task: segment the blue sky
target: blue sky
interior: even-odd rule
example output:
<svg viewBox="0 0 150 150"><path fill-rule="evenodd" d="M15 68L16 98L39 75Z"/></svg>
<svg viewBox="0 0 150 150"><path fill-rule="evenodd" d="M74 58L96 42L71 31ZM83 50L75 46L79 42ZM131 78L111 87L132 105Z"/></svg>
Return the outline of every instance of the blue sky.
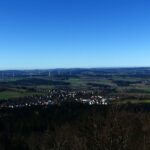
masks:
<svg viewBox="0 0 150 150"><path fill-rule="evenodd" d="M4 0L0 2L0 69L21 69L44 68L59 68L63 67L67 68L76 67L122 67L145 66L150 66L150 8L149 10L150 0Z"/></svg>

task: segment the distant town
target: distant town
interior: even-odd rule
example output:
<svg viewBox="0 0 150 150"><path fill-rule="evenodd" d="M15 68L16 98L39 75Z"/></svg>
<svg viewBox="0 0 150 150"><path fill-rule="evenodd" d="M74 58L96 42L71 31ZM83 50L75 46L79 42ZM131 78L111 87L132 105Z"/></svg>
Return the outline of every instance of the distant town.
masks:
<svg viewBox="0 0 150 150"><path fill-rule="evenodd" d="M65 90L49 90L44 92L49 93L46 95L41 96L37 95L33 96L28 96L23 98L17 99L19 100L14 99L8 100L1 100L0 103L0 108L19 108L23 107L40 106L59 105L60 105L65 102L74 102L91 105L107 105L112 103L116 98L114 97L105 97L101 95L100 96L100 91L95 92L93 91L89 92L85 91L81 91ZM39 92L41 92L40 90Z"/></svg>

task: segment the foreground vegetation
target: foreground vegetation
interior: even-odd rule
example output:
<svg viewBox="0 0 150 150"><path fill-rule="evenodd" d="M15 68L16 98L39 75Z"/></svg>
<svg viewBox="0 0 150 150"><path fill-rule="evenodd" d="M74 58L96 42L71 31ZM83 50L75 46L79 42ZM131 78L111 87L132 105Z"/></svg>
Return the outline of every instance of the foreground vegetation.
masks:
<svg viewBox="0 0 150 150"><path fill-rule="evenodd" d="M39 107L16 109L4 109L0 110L0 149L3 150L69 150L150 150L150 105L135 105L113 106L92 106L84 105L76 103L67 103L60 106L51 106L47 108L43 107Z"/></svg>

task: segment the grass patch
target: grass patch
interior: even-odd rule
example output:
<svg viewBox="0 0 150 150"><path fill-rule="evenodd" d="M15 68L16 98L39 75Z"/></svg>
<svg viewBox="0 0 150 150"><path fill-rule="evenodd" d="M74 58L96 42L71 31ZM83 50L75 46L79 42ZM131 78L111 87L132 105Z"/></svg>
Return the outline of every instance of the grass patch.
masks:
<svg viewBox="0 0 150 150"><path fill-rule="evenodd" d="M116 103L121 104L125 104L129 103L134 104L147 103L149 103L150 105L150 100L120 100Z"/></svg>
<svg viewBox="0 0 150 150"><path fill-rule="evenodd" d="M13 91L3 91L1 92L0 93L0 100L3 100L16 98L27 97L25 96L39 95L43 93L29 92Z"/></svg>

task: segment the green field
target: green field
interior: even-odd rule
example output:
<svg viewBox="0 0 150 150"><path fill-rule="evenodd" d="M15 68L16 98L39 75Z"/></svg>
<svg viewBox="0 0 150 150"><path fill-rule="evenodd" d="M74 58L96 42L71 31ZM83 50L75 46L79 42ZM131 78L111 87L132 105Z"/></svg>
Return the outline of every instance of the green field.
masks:
<svg viewBox="0 0 150 150"><path fill-rule="evenodd" d="M37 95L42 95L42 93L33 92L29 92L25 91L27 92L22 92L18 90L19 91L8 91L10 90L6 91L0 92L0 100L4 100L8 99L19 98L28 96Z"/></svg>
<svg viewBox="0 0 150 150"><path fill-rule="evenodd" d="M147 104L145 103L150 104L150 100L120 100L115 103L120 104L129 104L127 103L136 104L140 104L144 103Z"/></svg>

